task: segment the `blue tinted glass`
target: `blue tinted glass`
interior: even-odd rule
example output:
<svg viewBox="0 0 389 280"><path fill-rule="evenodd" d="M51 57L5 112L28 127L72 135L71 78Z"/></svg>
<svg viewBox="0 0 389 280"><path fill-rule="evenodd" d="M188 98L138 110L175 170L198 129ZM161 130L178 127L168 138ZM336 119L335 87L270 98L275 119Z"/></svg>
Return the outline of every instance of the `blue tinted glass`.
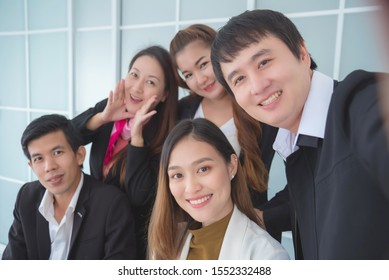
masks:
<svg viewBox="0 0 389 280"><path fill-rule="evenodd" d="M63 28L67 27L67 0L31 0L27 1L28 5L28 11L29 29L44 29L59 28Z"/></svg>
<svg viewBox="0 0 389 280"><path fill-rule="evenodd" d="M111 25L111 6L112 0L83 0L81 1L73 1L74 5L74 10L75 26L78 28L83 27L87 27L104 26Z"/></svg>
<svg viewBox="0 0 389 280"><path fill-rule="evenodd" d="M30 72L31 82L30 86L31 90L31 106L35 108L61 110L68 110L68 66L67 33L53 33L51 34L39 34L30 36Z"/></svg>
<svg viewBox="0 0 389 280"><path fill-rule="evenodd" d="M24 0L0 0L0 31L20 31L24 30Z"/></svg>
<svg viewBox="0 0 389 280"><path fill-rule="evenodd" d="M2 65L0 68L0 105L3 106L22 107L26 106L26 102L27 98L26 93L26 80L25 57L25 41L23 36L0 36L0 60Z"/></svg>

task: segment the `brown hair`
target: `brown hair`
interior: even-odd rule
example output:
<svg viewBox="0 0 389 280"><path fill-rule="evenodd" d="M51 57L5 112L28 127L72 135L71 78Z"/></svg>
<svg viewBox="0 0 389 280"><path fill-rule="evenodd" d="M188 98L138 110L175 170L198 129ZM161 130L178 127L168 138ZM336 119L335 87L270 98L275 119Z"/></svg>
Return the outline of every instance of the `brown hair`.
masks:
<svg viewBox="0 0 389 280"><path fill-rule="evenodd" d="M157 195L152 213L148 231L149 253L149 257L153 259L176 259L182 247L183 243L189 224L195 221L185 211L180 208L170 191L169 186L169 179L167 173L171 153L178 142L187 137L191 137L197 141L205 142L212 146L224 159L227 165L231 159L231 155L236 153L226 137L217 126L205 118L200 118L192 120L183 120L173 129L166 139L162 151L160 164ZM254 210L244 175L238 161L237 173L231 182L231 198L235 206L250 219L260 225L261 224Z"/></svg>
<svg viewBox="0 0 389 280"><path fill-rule="evenodd" d="M129 65L128 72L130 70L137 59L143 56L149 56L153 58L158 62L162 69L164 74L164 77L166 100L158 104L156 108L157 113L151 118L158 123L156 124L157 130L151 140L150 144L149 158L161 153L163 143L166 137L175 125L176 120L178 96L178 86L174 68L171 59L167 50L159 46L151 46L138 52L132 59ZM113 158L114 164L111 169L113 176L120 170L120 186L124 188L125 182L126 168L127 162L126 158L127 154L127 149L123 149Z"/></svg>
<svg viewBox="0 0 389 280"><path fill-rule="evenodd" d="M257 191L263 192L267 190L268 178L268 171L265 165L261 159L261 152L259 146L259 142L262 132L260 123L251 117L242 109L240 107L233 98L231 98L232 102L234 122L238 133L238 141L241 147L241 155L240 157L246 179L250 187ZM193 24L182 30L178 31L170 43L170 54L175 68L178 74L178 67L176 61L176 55L181 51L189 44L197 40L202 42L211 49L211 46L217 34L215 30L208 26L203 24ZM184 88L189 89L186 83L177 74L179 86ZM192 92L191 94L196 94Z"/></svg>

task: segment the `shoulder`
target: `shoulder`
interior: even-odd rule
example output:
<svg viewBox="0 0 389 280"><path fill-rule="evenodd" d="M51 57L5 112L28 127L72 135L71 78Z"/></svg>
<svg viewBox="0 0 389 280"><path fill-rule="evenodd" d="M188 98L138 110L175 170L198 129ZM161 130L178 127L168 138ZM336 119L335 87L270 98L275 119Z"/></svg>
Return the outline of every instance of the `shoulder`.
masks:
<svg viewBox="0 0 389 280"><path fill-rule="evenodd" d="M242 245L242 248L245 248L244 254L248 254L247 259L289 259L288 253L286 251L279 242L272 238L268 232L249 219L247 216L242 213L237 209L239 211L240 219L246 223L246 228L244 232L244 237ZM242 227L240 230L244 230Z"/></svg>
<svg viewBox="0 0 389 280"><path fill-rule="evenodd" d="M17 196L15 206L20 209L24 209L28 211L30 211L32 206L39 205L39 204L44 194L46 189L43 187L39 181L32 181L34 182L29 182L24 184L19 190Z"/></svg>
<svg viewBox="0 0 389 280"><path fill-rule="evenodd" d="M20 188L19 193L18 195L21 197L33 198L34 197L42 197L46 189L45 189L39 181L31 181L33 182L28 182L26 183Z"/></svg>
<svg viewBox="0 0 389 280"><path fill-rule="evenodd" d="M383 73L370 72L362 70L355 70L348 75L341 81L336 84L332 98L331 103L339 104L343 105L348 104L355 99L357 101L363 96L368 94L368 95L372 96L376 94L378 90L378 85L384 78L388 79L388 75Z"/></svg>
<svg viewBox="0 0 389 280"><path fill-rule="evenodd" d="M83 187L85 191L85 192L89 192L91 197L95 199L98 198L106 201L110 199L124 197L126 197L125 193L119 187L112 185L107 184L100 181L89 175L85 174L84 175L84 183Z"/></svg>
<svg viewBox="0 0 389 280"><path fill-rule="evenodd" d="M182 120L180 119L192 118L200 104L202 99L202 97L198 95L194 94L189 95L182 98L178 101L178 109L179 119Z"/></svg>
<svg viewBox="0 0 389 280"><path fill-rule="evenodd" d="M388 74L373 72L369 72L362 70L357 70L352 72L342 81L337 84L334 90L331 101L329 111L329 118L336 118L340 116L339 120L346 123L352 119L356 119L361 120L366 119L367 115L372 113L376 114L378 110L379 91L383 83L389 79L389 75Z"/></svg>

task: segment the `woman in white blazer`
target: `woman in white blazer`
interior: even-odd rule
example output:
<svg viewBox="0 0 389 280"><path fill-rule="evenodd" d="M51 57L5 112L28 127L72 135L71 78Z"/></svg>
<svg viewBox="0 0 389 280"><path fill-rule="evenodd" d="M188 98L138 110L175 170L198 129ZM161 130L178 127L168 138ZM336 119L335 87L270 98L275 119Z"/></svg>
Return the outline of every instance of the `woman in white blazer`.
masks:
<svg viewBox="0 0 389 280"><path fill-rule="evenodd" d="M218 127L208 120L201 118L181 121L167 137L163 146L160 164L157 194L149 226L149 259L289 259L288 254L278 241L272 238L261 226L250 199L249 190L240 167L238 158L233 148L225 136Z"/></svg>

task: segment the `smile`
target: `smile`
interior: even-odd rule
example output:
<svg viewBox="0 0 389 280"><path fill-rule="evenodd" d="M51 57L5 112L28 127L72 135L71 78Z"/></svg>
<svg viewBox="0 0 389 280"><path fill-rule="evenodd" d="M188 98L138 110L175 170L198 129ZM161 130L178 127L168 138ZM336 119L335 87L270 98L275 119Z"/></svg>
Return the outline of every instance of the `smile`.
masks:
<svg viewBox="0 0 389 280"><path fill-rule="evenodd" d="M205 196L201 198L193 200L188 200L189 203L193 205L198 205L203 203L209 200L212 196L213 195L209 195Z"/></svg>
<svg viewBox="0 0 389 280"><path fill-rule="evenodd" d="M272 103L278 99L282 94L282 92L281 91L277 91L268 98L260 103L261 106L266 106Z"/></svg>
<svg viewBox="0 0 389 280"><path fill-rule="evenodd" d="M215 81L213 82L204 88L205 91L210 91L213 87L213 86L215 83Z"/></svg>

